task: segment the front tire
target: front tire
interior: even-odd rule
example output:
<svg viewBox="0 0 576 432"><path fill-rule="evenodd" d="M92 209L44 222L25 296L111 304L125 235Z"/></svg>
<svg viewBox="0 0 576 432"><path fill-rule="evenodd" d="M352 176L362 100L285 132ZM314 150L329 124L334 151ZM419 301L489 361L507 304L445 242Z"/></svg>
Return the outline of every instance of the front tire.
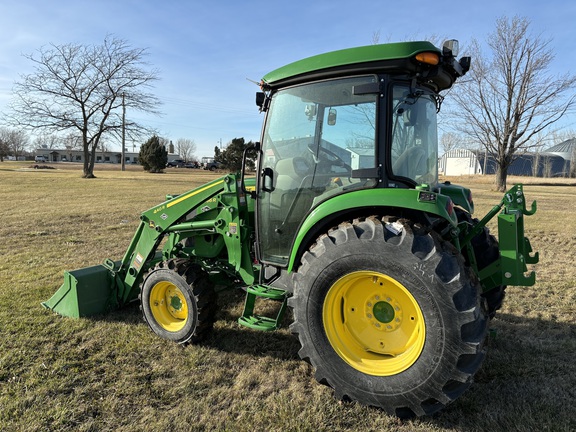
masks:
<svg viewBox="0 0 576 432"><path fill-rule="evenodd" d="M382 220L373 217L342 224L319 239L302 258L302 263L294 277L294 296L288 301L294 312L294 322L290 328L298 336L302 346L299 355L316 367L316 380L334 388L336 397L343 400L354 400L367 405L376 406L400 417L409 417L433 414L458 397L468 388L483 359L487 320L476 285L469 278L462 258L450 244L407 221L392 223L392 218Z"/></svg>
<svg viewBox="0 0 576 432"><path fill-rule="evenodd" d="M213 326L216 304L216 295L206 273L198 266L185 259L172 259L160 263L146 274L141 285L140 298L142 311L144 319L155 333L161 337L181 344L198 342L204 339Z"/></svg>

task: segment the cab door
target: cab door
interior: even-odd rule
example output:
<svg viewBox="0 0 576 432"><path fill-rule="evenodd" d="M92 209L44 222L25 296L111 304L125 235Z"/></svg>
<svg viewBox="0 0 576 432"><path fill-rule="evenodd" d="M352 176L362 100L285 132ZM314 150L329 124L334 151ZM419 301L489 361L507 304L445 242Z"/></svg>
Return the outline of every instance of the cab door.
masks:
<svg viewBox="0 0 576 432"><path fill-rule="evenodd" d="M355 87L377 82L376 76L362 76L311 83L284 89L273 93L263 132L256 218L260 260L265 263L281 266L287 265L292 245L301 223L315 206L331 197L364 187L373 187L377 181L360 177L359 173L376 166L376 132L377 94L355 94Z"/></svg>

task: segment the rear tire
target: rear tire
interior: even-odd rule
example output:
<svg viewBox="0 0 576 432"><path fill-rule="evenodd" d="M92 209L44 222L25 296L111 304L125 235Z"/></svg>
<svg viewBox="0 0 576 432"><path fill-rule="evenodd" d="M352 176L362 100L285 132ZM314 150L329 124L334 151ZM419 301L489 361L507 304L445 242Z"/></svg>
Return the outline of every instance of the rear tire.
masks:
<svg viewBox="0 0 576 432"><path fill-rule="evenodd" d="M291 331L298 335L302 347L298 355L316 367L316 380L335 389L335 397L381 408L390 414L405 418L433 414L462 394L470 385L483 360L487 321L476 286L469 278L462 258L450 244L406 221L402 221L401 233L394 233L386 218L384 224L378 218L372 217L344 224L320 237L302 258L301 265L294 277L294 296L288 300L295 314Z"/></svg>
<svg viewBox="0 0 576 432"><path fill-rule="evenodd" d="M483 227L483 231L471 239L471 243L476 259L478 270L480 271L494 262L500 259L500 253L498 240L492 235L487 227ZM489 317L491 319L495 317L496 313L501 307L504 301L505 295L506 285L500 285L481 295L485 298ZM478 224L478 219L472 218L470 214L457 209L458 222L467 221L472 227ZM463 248L463 255L467 263L469 263L469 258L466 248Z"/></svg>
<svg viewBox="0 0 576 432"><path fill-rule="evenodd" d="M161 337L181 344L198 342L204 339L213 326L216 307L216 295L206 273L198 266L191 263L186 259L172 259L160 263L146 274L141 285L140 300L144 319L155 333Z"/></svg>

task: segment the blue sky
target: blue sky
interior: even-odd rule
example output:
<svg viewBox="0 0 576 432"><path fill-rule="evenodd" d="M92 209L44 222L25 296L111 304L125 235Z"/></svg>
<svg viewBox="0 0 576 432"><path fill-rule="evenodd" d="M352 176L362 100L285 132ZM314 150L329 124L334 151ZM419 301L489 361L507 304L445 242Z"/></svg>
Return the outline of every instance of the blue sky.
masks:
<svg viewBox="0 0 576 432"><path fill-rule="evenodd" d="M100 0L84 1L0 0L0 113L6 109L14 82L22 75L32 73L32 64L22 56L48 44L99 44L110 34L125 40L134 47L147 48L151 65L160 71L154 92L163 103L161 118L128 111L128 116L158 130L160 135L174 141L180 138L193 139L197 145L196 157L209 156L221 139L224 145L236 136L258 141L263 118L254 103L254 94L259 88L245 79L258 80L269 71L301 58L333 50L370 44L377 32L382 43L411 39L424 39L430 36L459 39L462 46L472 38L483 40L493 31L497 17L519 15L531 19L533 32L551 39L556 58L553 65L556 73L574 72L576 60L574 26L576 19L576 2L555 0L544 2L532 0L486 0L478 2L436 0L403 2L354 0L231 1L227 0L199 1ZM115 142L110 146L120 148Z"/></svg>

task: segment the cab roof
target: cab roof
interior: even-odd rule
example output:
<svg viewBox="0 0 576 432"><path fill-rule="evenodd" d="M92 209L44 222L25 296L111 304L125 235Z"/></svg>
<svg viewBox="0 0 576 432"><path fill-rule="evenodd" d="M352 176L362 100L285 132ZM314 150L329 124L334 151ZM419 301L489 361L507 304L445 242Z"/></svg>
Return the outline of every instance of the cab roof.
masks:
<svg viewBox="0 0 576 432"><path fill-rule="evenodd" d="M351 72L375 72L389 70L408 71L413 70L417 64L413 60L416 55L422 52L435 52L441 55L441 50L435 47L432 43L425 41L415 41L364 46L339 50L317 55L294 62L270 72L263 77L263 83L272 88L305 81L316 78L331 77L347 74Z"/></svg>

